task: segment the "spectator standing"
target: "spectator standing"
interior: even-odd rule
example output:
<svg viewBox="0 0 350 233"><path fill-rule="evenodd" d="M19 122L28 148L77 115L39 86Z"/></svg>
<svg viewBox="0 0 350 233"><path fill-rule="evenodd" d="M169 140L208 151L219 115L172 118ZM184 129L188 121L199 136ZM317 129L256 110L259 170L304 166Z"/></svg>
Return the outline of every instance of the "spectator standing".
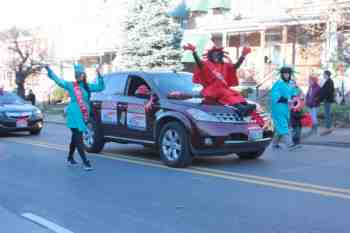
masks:
<svg viewBox="0 0 350 233"><path fill-rule="evenodd" d="M29 93L27 97L26 96L26 100L30 101L32 105L35 105L36 103L36 97L32 90L29 90Z"/></svg>
<svg viewBox="0 0 350 233"><path fill-rule="evenodd" d="M320 105L319 100L320 90L320 86L318 82L318 77L312 74L309 78L309 86L306 97L306 105L308 108L312 118L312 127L311 134L317 134L318 128L318 118L317 118Z"/></svg>
<svg viewBox="0 0 350 233"><path fill-rule="evenodd" d="M325 70L323 74L323 79L324 79L321 85L319 97L319 102L324 104L325 127L325 131L320 134L323 136L329 134L332 132L332 104L334 103L335 99L335 92L334 83L332 79L331 78L332 73L328 70Z"/></svg>

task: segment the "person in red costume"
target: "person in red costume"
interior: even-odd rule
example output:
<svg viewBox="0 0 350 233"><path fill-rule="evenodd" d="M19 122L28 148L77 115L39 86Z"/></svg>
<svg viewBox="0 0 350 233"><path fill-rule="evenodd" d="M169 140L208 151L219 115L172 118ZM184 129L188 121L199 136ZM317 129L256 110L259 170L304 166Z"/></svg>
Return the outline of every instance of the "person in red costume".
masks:
<svg viewBox="0 0 350 233"><path fill-rule="evenodd" d="M222 48L214 47L209 50L207 54L204 55L204 60L201 60L196 52L195 46L188 44L183 48L192 52L197 65L194 71L193 82L203 86L202 94L206 103L219 103L225 105L245 104L246 100L236 91L229 88L231 87L238 86L239 82L237 76L237 70L241 65L247 55L251 52L250 48L244 48L241 56L236 64L233 64L230 58L225 53ZM225 58L227 62L224 61Z"/></svg>
<svg viewBox="0 0 350 233"><path fill-rule="evenodd" d="M250 115L255 119L258 124L263 127L264 123L263 119L256 112L256 105L248 104L245 98L238 92L231 89L230 87L239 86L239 81L237 75L237 70L241 65L248 54L251 53L251 49L246 47L243 50L242 54L236 64L234 64L224 51L223 48L213 47L204 56L203 60L200 59L196 51L196 47L191 44L186 44L184 49L192 52L196 65L193 77L193 82L203 86L201 93L204 98L204 103L211 104L219 104L232 106L237 109L242 117Z"/></svg>

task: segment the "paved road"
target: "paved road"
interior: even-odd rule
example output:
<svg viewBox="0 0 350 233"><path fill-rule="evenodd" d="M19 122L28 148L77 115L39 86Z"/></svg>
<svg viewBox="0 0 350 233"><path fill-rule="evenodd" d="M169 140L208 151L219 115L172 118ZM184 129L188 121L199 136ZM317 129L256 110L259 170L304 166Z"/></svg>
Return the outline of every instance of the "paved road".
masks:
<svg viewBox="0 0 350 233"><path fill-rule="evenodd" d="M42 135L38 137L22 135L7 136L0 139L0 215L5 212L17 221L0 228L0 233L12 233L14 229L32 223L20 215L28 213L42 218L75 233L226 233L317 233L343 233L349 232L350 224L347 217L350 204L350 184L348 174L350 164L349 150L340 148L316 147L305 146L302 150L292 153L281 153L268 150L262 159L255 161L243 162L232 156L196 160L193 167L181 170L164 167L155 154L139 146L108 144L103 154L90 156L96 168L94 172L85 172L79 167L74 168L65 166L66 145L69 140L69 131L60 125L47 125ZM31 225L27 229L39 226Z"/></svg>

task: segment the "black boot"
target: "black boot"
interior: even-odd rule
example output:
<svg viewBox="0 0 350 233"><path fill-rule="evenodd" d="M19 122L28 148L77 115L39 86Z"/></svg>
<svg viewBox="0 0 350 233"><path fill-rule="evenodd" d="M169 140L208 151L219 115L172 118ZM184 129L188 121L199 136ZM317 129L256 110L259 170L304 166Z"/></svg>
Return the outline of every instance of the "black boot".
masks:
<svg viewBox="0 0 350 233"><path fill-rule="evenodd" d="M70 166L76 166L78 164L75 160L73 156L69 155L67 159L67 164Z"/></svg>

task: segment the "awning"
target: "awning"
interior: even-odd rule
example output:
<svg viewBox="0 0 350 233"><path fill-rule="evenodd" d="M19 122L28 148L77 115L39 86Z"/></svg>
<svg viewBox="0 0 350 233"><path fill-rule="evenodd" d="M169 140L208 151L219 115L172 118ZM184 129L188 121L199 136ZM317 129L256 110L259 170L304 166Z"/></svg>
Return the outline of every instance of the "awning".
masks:
<svg viewBox="0 0 350 233"><path fill-rule="evenodd" d="M231 9L231 0L211 0L210 3L209 8L211 9L216 8L227 9Z"/></svg>
<svg viewBox="0 0 350 233"><path fill-rule="evenodd" d="M190 10L193 11L203 12L207 12L209 11L209 7L210 1L208 0L193 0L190 5Z"/></svg>
<svg viewBox="0 0 350 233"><path fill-rule="evenodd" d="M185 34L182 41L182 46L188 43L190 43L196 46L198 55L201 56L203 55L204 51L204 50L211 42L211 35L209 34L199 34L187 35ZM193 58L193 56L191 52L187 51L186 50L183 54L181 61L183 63L191 63L195 62Z"/></svg>

